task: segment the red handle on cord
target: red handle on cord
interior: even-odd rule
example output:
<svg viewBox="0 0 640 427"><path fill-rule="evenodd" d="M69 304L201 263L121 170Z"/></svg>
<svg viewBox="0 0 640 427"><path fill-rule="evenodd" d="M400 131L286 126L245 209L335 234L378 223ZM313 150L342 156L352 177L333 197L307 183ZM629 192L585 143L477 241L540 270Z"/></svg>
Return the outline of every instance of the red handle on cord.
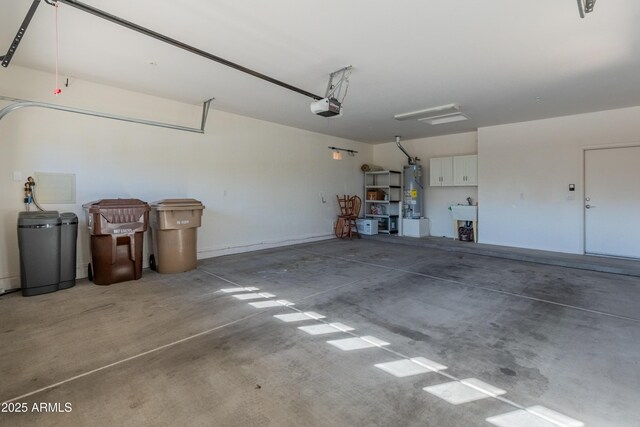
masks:
<svg viewBox="0 0 640 427"><path fill-rule="evenodd" d="M58 2L56 1L54 5L55 9L55 41L56 45L55 50L56 59L55 64L55 85L54 96L59 94L63 91L59 87L58 82L58 78L59 74L58 70L59 54L59 49L58 26Z"/></svg>

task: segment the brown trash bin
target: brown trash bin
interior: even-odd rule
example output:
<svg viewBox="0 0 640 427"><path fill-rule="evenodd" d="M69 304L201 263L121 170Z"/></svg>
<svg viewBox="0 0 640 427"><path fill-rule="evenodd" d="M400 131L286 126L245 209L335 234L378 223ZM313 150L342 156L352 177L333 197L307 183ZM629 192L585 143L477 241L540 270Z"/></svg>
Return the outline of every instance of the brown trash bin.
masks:
<svg viewBox="0 0 640 427"><path fill-rule="evenodd" d="M98 285L108 285L120 282L139 279L142 274L143 248L143 233L147 230L150 207L147 203L137 199L103 199L82 205L87 214L87 223L91 237L90 245L92 262L89 266L89 279Z"/></svg>
<svg viewBox="0 0 640 427"><path fill-rule="evenodd" d="M201 217L205 207L200 201L193 199L165 199L151 203L151 210L150 223L152 231L153 251L149 258L150 267L160 273L176 273L185 272L196 268L197 262L197 228L201 226Z"/></svg>

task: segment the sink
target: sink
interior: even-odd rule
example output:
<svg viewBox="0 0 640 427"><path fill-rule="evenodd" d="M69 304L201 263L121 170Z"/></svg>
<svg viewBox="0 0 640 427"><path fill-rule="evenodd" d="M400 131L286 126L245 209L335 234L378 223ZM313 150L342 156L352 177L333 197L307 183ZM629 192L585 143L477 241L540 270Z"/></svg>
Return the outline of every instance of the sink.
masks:
<svg viewBox="0 0 640 427"><path fill-rule="evenodd" d="M477 206L463 205L454 205L450 207L454 220L467 221L477 221Z"/></svg>

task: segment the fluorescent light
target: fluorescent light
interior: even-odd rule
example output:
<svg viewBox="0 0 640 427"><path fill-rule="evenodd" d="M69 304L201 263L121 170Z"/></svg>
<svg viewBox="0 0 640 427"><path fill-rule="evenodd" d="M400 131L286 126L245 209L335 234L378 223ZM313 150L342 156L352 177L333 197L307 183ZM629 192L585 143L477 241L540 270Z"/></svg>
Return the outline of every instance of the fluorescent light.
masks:
<svg viewBox="0 0 640 427"><path fill-rule="evenodd" d="M454 103L440 106L416 111L398 114L394 116L395 119L400 121L416 119L421 119L441 117L459 113L460 109L458 104L452 104Z"/></svg>
<svg viewBox="0 0 640 427"><path fill-rule="evenodd" d="M427 123L431 125L435 125L455 122L469 120L466 116L460 113L452 114L435 118L427 118L419 119L419 121Z"/></svg>

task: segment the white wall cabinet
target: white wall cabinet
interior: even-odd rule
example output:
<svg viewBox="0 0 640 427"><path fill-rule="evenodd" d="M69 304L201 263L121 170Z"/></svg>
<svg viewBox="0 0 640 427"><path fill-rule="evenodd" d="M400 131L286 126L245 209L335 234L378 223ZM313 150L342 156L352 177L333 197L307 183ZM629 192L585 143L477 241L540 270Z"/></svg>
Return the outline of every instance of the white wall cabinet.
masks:
<svg viewBox="0 0 640 427"><path fill-rule="evenodd" d="M430 186L449 186L453 185L453 157L439 157L430 159Z"/></svg>
<svg viewBox="0 0 640 427"><path fill-rule="evenodd" d="M468 155L464 156L440 157L430 159L430 186L477 186L477 155Z"/></svg>
<svg viewBox="0 0 640 427"><path fill-rule="evenodd" d="M477 155L468 155L466 156L457 156L453 158L454 181L453 185L460 186L477 186Z"/></svg>

